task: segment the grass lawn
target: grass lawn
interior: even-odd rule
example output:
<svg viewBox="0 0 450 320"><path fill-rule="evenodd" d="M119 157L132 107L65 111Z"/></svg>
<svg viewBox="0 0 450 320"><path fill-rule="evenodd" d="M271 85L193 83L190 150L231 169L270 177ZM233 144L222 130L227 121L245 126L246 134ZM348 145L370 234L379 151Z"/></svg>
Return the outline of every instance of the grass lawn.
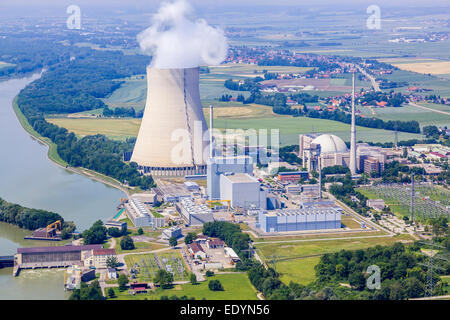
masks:
<svg viewBox="0 0 450 320"><path fill-rule="evenodd" d="M343 216L341 219L342 224L346 226L345 227L352 229L361 229L361 224L352 217L350 216Z"/></svg>
<svg viewBox="0 0 450 320"><path fill-rule="evenodd" d="M147 294L141 294L134 296L130 295L127 291L119 292L118 288L114 288L117 297L113 300L133 300L140 299L159 300L161 296L165 295L169 297L173 295L180 297L185 295L188 297L193 297L197 300L200 300L204 298L208 300L257 300L256 291L251 284L246 273L232 273L228 274L217 274L205 281L196 285L188 284L176 285L171 289L164 289L158 288L151 291ZM210 291L208 287L208 280L219 280L222 284L224 288L224 291Z"/></svg>
<svg viewBox="0 0 450 320"><path fill-rule="evenodd" d="M448 292L446 293L450 293L450 276L441 276L441 279L445 285L445 290Z"/></svg>
<svg viewBox="0 0 450 320"><path fill-rule="evenodd" d="M255 246L259 255L268 264L273 267L272 259L275 253L277 257L276 269L281 275L281 280L287 284L291 281L297 282L303 284L307 284L315 279L315 274L314 267L320 260L320 255L335 252L342 250L351 250L362 249L378 245L391 245L400 240L413 240L409 235L401 235L394 237L373 238L359 239L349 239L322 241L298 242L272 243L256 243Z"/></svg>
<svg viewBox="0 0 450 320"><path fill-rule="evenodd" d="M446 125L450 124L450 116L412 106L406 105L398 108L391 107L381 108L371 108L371 110L367 107L359 106L358 108L365 116L374 117L387 121L394 121L398 120L405 121L410 121L414 120L419 122L421 126L432 125ZM450 107L448 106L433 104L420 103L418 104L432 109L450 112ZM372 109L375 114L372 114Z"/></svg>

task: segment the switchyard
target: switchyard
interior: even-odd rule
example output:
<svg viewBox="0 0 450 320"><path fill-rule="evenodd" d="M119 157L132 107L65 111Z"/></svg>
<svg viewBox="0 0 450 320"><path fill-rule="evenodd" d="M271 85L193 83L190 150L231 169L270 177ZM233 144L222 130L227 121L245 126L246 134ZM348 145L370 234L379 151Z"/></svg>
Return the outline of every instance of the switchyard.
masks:
<svg viewBox="0 0 450 320"><path fill-rule="evenodd" d="M169 253L165 253L159 254L155 253L151 254L133 255L129 255L126 259L130 273L136 279L140 281L152 282L157 273L161 269L173 274L174 281L183 281L188 279L186 267L180 255L173 252Z"/></svg>
<svg viewBox="0 0 450 320"><path fill-rule="evenodd" d="M442 188L437 187L427 183L417 184L410 184L407 186L400 184L380 184L361 188L361 190L365 190L376 197L383 199L393 208L398 207L402 213L407 214L417 219L437 218L442 216L446 217L450 217L450 192Z"/></svg>

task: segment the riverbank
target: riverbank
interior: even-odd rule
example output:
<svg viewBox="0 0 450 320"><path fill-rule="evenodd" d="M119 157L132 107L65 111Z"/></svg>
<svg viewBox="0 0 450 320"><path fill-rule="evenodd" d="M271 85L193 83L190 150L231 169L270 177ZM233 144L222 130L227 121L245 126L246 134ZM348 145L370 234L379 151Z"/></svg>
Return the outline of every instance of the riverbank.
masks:
<svg viewBox="0 0 450 320"><path fill-rule="evenodd" d="M106 176L94 171L84 168L77 168L69 167L68 163L63 160L59 155L57 151L57 145L48 138L44 137L34 130L20 109L17 102L18 97L16 96L13 101L13 109L19 122L22 127L30 136L48 147L47 156L49 160L53 162L57 165L71 172L85 176L115 188L123 192L128 196L133 189L127 187L122 184L117 180L113 178Z"/></svg>

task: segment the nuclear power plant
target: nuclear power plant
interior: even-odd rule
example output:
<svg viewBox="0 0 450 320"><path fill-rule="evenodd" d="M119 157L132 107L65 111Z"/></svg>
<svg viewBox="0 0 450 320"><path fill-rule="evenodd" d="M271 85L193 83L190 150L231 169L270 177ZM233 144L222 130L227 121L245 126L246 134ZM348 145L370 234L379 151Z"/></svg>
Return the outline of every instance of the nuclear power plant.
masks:
<svg viewBox="0 0 450 320"><path fill-rule="evenodd" d="M147 98L143 117L137 139L131 158L131 162L136 162L143 173L158 176L182 176L206 173L206 158L208 157L209 141L207 133L208 129L203 113L199 92L199 67L180 69L162 69L147 67Z"/></svg>

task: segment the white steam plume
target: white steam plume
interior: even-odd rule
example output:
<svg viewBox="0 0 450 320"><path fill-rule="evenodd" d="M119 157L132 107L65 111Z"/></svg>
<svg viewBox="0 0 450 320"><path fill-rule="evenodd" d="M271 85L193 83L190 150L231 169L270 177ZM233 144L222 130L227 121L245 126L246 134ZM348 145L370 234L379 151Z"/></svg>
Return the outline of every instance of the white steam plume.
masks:
<svg viewBox="0 0 450 320"><path fill-rule="evenodd" d="M184 0L177 0L179 1L168 3L163 3L157 13L153 16L152 25L137 36L137 39L143 52L154 55L151 66L157 68L183 68L196 67L202 65L219 65L226 57L228 47L226 38L222 30L208 25L205 20L199 19L195 21L189 20L187 16L192 10L190 5Z"/></svg>

